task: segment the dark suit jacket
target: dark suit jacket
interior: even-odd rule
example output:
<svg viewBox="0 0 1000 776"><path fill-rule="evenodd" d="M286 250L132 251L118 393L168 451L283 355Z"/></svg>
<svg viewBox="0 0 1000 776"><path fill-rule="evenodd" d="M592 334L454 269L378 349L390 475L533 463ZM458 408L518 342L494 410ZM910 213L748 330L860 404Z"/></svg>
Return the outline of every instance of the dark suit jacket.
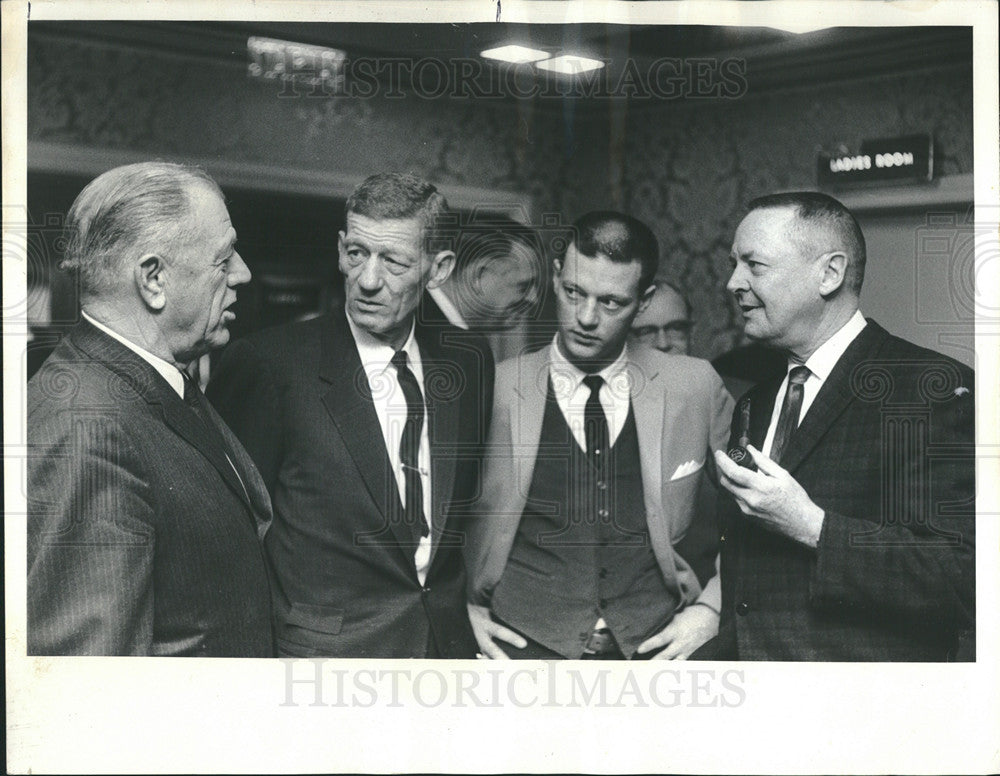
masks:
<svg viewBox="0 0 1000 776"><path fill-rule="evenodd" d="M135 655L272 656L273 650L268 582L259 536L270 522L270 506L261 479L239 442L226 430L231 455L247 488L246 492L212 434L155 369L129 349L85 321L73 328L28 384L28 653L55 655Z"/></svg>
<svg viewBox="0 0 1000 776"><path fill-rule="evenodd" d="M300 656L375 657L472 657L477 652L465 606L465 572L458 509L476 494L484 429L479 428L480 403L492 390L492 362L484 363L474 350L449 343L447 334L418 329L431 444L432 558L424 586L419 583L413 558L414 544L406 529L388 519L399 510L399 495L362 364L342 310L329 316L263 331L232 344L224 354L208 388L211 397L256 460L272 495L276 521L265 542L274 573L279 653Z"/></svg>
<svg viewBox="0 0 1000 776"><path fill-rule="evenodd" d="M716 654L710 656L747 659L937 661L953 657L959 630L973 625L975 606L974 527L974 374L956 361L896 338L871 319L831 372L779 461L826 513L817 550L810 549L758 527L730 501L723 518L723 614ZM743 398L751 402L750 442L759 448L765 436L780 380L758 385ZM736 406L730 444L737 444L741 411Z"/></svg>

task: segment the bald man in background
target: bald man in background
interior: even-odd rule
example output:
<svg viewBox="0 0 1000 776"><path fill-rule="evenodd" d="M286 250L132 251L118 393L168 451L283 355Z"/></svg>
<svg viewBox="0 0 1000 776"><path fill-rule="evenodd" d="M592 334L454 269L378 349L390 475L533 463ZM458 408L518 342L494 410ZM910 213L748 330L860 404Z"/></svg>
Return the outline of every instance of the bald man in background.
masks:
<svg viewBox="0 0 1000 776"><path fill-rule="evenodd" d="M637 315L631 326L630 339L633 343L650 346L665 353L678 353L684 355L690 355L690 334L692 326L691 307L685 296L676 285L666 279L659 279L654 282L655 292L647 307Z"/></svg>

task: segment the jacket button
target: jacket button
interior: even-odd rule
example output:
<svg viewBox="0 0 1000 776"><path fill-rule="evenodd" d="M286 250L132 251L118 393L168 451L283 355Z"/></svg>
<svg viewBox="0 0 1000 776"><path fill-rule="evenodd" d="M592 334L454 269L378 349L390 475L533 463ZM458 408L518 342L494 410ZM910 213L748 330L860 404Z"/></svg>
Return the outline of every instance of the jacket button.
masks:
<svg viewBox="0 0 1000 776"><path fill-rule="evenodd" d="M722 533L720 536L720 542L725 542L727 537L725 533Z"/></svg>
<svg viewBox="0 0 1000 776"><path fill-rule="evenodd" d="M601 568L598 573L599 578L603 579L607 577L608 571L606 568Z"/></svg>
<svg viewBox="0 0 1000 776"><path fill-rule="evenodd" d="M423 587L421 592L425 595L430 593L431 592L431 588L430 586L427 586Z"/></svg>
<svg viewBox="0 0 1000 776"><path fill-rule="evenodd" d="M745 616L749 611L750 608L748 603L744 602L739 602L736 607L736 613L741 616Z"/></svg>
<svg viewBox="0 0 1000 776"><path fill-rule="evenodd" d="M607 607L607 600L602 598L603 599L599 599L598 604L601 609L603 609Z"/></svg>

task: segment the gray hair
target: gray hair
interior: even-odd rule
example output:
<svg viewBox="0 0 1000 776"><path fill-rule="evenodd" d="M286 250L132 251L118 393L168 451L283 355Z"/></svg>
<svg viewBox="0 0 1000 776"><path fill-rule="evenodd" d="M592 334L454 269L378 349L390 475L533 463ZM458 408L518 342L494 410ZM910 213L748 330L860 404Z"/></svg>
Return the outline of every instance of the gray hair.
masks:
<svg viewBox="0 0 1000 776"><path fill-rule="evenodd" d="M73 203L67 217L68 238L65 256L60 265L61 269L78 272L83 297L105 295L120 284L131 260L146 253L166 255L187 243L189 220L192 215L190 193L195 186L205 186L223 197L217 183L204 171L194 166L162 162L144 162L114 168L100 175L85 187Z"/></svg>
<svg viewBox="0 0 1000 776"><path fill-rule="evenodd" d="M352 213L377 220L419 218L424 227L424 250L430 253L453 249L455 238L455 220L449 216L450 210L445 197L430 182L408 173L391 172L371 175L356 188L347 201L345 210L347 215Z"/></svg>
<svg viewBox="0 0 1000 776"><path fill-rule="evenodd" d="M848 261L844 285L855 295L860 294L865 274L866 256L866 245L862 231L854 216L841 202L824 193L812 191L797 191L768 195L756 198L749 203L748 211L770 208L791 208L800 222L811 228L825 229L838 240L838 245L846 254Z"/></svg>

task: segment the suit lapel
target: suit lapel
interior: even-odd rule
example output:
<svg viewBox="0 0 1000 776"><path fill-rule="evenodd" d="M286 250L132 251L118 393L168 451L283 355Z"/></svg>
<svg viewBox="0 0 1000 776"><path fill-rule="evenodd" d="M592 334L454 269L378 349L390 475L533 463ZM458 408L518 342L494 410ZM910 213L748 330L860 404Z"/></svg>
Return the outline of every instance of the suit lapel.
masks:
<svg viewBox="0 0 1000 776"><path fill-rule="evenodd" d="M158 372L138 354L84 320L73 332L74 344L94 359L103 363L125 383L138 392L150 406L158 410L165 424L201 453L219 473L228 486L251 511L254 506L247 500L248 495L234 469L211 432Z"/></svg>
<svg viewBox="0 0 1000 776"><path fill-rule="evenodd" d="M643 358L645 351L637 348L630 350L629 365L631 398L637 431L644 497L647 513L647 526L653 548L671 546L669 527L673 517L665 511L669 506L663 503L661 492L666 474L663 470L663 460L670 452L664 449L669 443L664 427L665 409L668 398L665 382L660 374L658 364Z"/></svg>
<svg viewBox="0 0 1000 776"><path fill-rule="evenodd" d="M322 328L321 359L318 376L331 387L322 395L322 401L354 462L368 493L394 535L393 543L402 550L413 547L413 534L400 520L390 519L390 515L402 513L401 501L395 478L390 470L389 462L367 379L351 333L343 314L330 316L330 325Z"/></svg>
<svg viewBox="0 0 1000 776"><path fill-rule="evenodd" d="M883 329L870 320L867 325L844 352L825 381L799 426L791 438L780 463L782 467L791 472L797 468L854 398L850 383L852 373L857 364L873 356L887 335Z"/></svg>
<svg viewBox="0 0 1000 776"><path fill-rule="evenodd" d="M272 514L269 495L260 473L242 444L228 427L209 402L205 403L216 420L228 446L232 459L232 464L236 468L251 503L259 538L263 539L264 535L271 524Z"/></svg>
<svg viewBox="0 0 1000 776"><path fill-rule="evenodd" d="M515 463L520 486L519 494L529 493L538 454L550 378L550 347L546 347L522 359L517 376L517 395L511 402L512 424L514 432L512 438L513 449L510 453ZM529 459L517 458L518 449L535 451ZM516 530L516 521L505 521Z"/></svg>

